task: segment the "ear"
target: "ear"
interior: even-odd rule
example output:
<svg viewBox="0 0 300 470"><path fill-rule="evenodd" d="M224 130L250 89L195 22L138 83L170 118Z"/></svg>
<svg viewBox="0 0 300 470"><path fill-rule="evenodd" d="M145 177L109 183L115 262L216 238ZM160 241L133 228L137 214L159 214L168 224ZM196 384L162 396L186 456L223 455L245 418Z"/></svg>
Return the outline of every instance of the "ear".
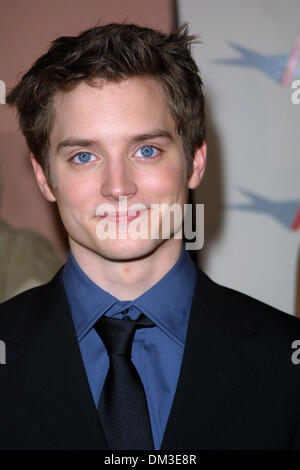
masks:
<svg viewBox="0 0 300 470"><path fill-rule="evenodd" d="M48 201L52 202L56 201L56 199L47 181L44 171L41 166L37 161L33 154L31 154L30 157L33 168L37 182L41 191L44 196Z"/></svg>
<svg viewBox="0 0 300 470"><path fill-rule="evenodd" d="M204 141L201 147L197 149L194 155L193 162L193 169L188 181L188 188L190 189L194 189L199 186L200 183L204 174L206 163L206 157L207 145L205 141Z"/></svg>

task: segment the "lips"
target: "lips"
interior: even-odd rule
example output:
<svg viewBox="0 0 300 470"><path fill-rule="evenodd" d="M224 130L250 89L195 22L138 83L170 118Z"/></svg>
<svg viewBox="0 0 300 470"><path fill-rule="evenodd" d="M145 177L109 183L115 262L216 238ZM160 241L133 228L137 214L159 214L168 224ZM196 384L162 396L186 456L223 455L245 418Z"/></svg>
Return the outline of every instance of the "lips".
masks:
<svg viewBox="0 0 300 470"><path fill-rule="evenodd" d="M121 223L128 223L137 218L143 213L145 212L145 210L133 211L128 210L130 211L122 212L115 212L113 213L105 212L104 215L99 216L101 220L102 219L106 219L108 222Z"/></svg>

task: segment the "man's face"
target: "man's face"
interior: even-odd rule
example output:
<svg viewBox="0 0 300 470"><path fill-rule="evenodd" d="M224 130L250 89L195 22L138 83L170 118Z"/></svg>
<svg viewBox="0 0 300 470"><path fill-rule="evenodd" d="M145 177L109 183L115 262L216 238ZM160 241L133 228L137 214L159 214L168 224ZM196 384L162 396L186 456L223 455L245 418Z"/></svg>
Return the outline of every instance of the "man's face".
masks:
<svg viewBox="0 0 300 470"><path fill-rule="evenodd" d="M44 193L49 200L56 200L63 223L69 236L71 248L91 251L108 260L128 260L150 255L161 243L172 243L172 239L154 239L150 237L151 213L151 204L182 205L187 202L188 188L195 188L200 183L200 176L195 174L195 168L188 181L186 174L186 162L181 139L177 132L175 123L168 108L164 92L160 84L153 79L139 78L130 78L117 83L105 82L94 88L82 82L72 91L65 93L57 93L54 98L54 123L50 138L50 171L53 191L47 185L41 170L35 168L38 181ZM104 221L96 210L104 204L109 204L119 212L119 199L122 195L126 197L128 211L133 203L143 204L148 209L139 216L146 217L149 222L149 237L145 238L133 239L129 236L113 239L101 239L97 234L97 224ZM121 215L110 221L118 225L126 222L127 228L133 222L129 215ZM204 166L204 158L199 164Z"/></svg>

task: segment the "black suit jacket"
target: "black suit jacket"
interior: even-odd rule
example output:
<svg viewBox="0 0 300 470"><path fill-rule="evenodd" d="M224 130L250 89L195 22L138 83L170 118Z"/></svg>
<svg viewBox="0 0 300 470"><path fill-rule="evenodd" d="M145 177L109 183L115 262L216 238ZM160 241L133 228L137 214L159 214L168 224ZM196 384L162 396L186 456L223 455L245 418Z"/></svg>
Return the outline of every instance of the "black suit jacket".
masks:
<svg viewBox="0 0 300 470"><path fill-rule="evenodd" d="M189 450L212 449L281 449L300 448L300 367L292 363L291 356L294 351L291 347L293 341L300 338L300 320L235 291L218 285L198 269L198 279L191 310L186 342L177 388L162 443L161 449ZM0 339L6 343L6 364L0 365L0 449L108 449L90 390L63 285L61 271L47 284L27 291L0 305Z"/></svg>

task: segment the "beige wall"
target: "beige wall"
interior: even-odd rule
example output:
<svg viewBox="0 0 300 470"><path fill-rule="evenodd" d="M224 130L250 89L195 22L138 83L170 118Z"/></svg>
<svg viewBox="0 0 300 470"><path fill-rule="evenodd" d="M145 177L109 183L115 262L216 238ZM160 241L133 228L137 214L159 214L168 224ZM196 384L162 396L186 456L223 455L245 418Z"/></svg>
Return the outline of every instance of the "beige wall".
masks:
<svg viewBox="0 0 300 470"><path fill-rule="evenodd" d="M173 28L174 15L173 0L25 0L0 0L0 29L1 33L0 50L0 80L4 81L8 91L16 84L18 75L26 70L40 55L46 51L51 41L62 35L74 35L89 27L114 21L133 22L168 32ZM4 104L0 104L0 178L1 184L0 217L15 228L31 228L41 233L51 242L64 261L67 248L61 225L54 206L43 199L35 182L29 161L29 152L17 124L14 111Z"/></svg>
<svg viewBox="0 0 300 470"><path fill-rule="evenodd" d="M254 0L250 1L230 0L223 2L219 0L178 0L178 22L190 22L191 32L200 36L202 43L194 46L193 53L202 73L207 97L208 136L208 162L205 177L197 192L197 203L205 203L205 243L200 253L200 265L209 276L219 283L245 293L290 314L299 314L299 301L295 309L299 286L299 230L292 229L299 205L300 146L299 117L300 105L295 105L291 99L292 91L291 84L283 85L281 78L299 34L300 2L296 0L285 2L278 0ZM299 78L299 61L298 70L294 69L292 80Z"/></svg>

